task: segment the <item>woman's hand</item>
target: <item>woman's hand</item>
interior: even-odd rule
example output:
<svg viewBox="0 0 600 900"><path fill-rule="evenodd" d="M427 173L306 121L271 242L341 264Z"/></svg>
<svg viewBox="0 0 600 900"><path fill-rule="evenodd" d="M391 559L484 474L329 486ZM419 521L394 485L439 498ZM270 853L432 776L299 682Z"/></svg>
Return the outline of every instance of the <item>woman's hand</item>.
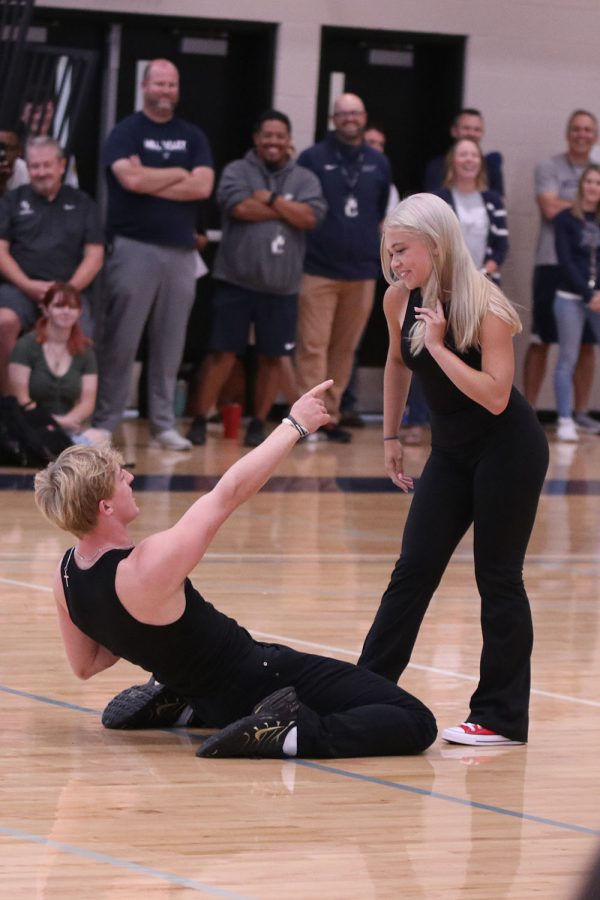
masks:
<svg viewBox="0 0 600 900"><path fill-rule="evenodd" d="M413 488L413 479L403 473L403 447L401 442L398 438L397 440L389 440L384 442L384 449L385 467L386 471L393 483L406 493Z"/></svg>
<svg viewBox="0 0 600 900"><path fill-rule="evenodd" d="M415 307L415 319L425 322L425 335L424 342L426 347L430 352L437 347L443 347L447 324L442 305L438 299L434 310L423 307Z"/></svg>

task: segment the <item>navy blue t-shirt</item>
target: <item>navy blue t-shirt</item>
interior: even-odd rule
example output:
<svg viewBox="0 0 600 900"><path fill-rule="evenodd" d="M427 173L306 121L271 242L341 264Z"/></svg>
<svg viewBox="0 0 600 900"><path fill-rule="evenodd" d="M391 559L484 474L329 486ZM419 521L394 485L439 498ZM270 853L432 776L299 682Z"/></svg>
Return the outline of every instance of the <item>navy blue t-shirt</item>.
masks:
<svg viewBox="0 0 600 900"><path fill-rule="evenodd" d="M176 117L165 123L155 123L142 112L137 112L118 123L109 134L104 148L102 161L107 173L108 195L107 229L109 236L120 235L144 242L167 246L194 247L199 201L175 201L144 194L134 193L123 188L111 170L112 163L137 155L144 166L156 168L180 167L190 171L199 166L212 167L212 154L205 134L195 126Z"/></svg>
<svg viewBox="0 0 600 900"><path fill-rule="evenodd" d="M298 158L298 164L313 171L320 180L328 209L325 219L306 235L306 251L304 271L309 274L339 280L357 280L376 279L380 273L380 224L385 216L391 181L391 167L385 156L364 143L358 146L343 144L331 132L324 140L303 151Z"/></svg>

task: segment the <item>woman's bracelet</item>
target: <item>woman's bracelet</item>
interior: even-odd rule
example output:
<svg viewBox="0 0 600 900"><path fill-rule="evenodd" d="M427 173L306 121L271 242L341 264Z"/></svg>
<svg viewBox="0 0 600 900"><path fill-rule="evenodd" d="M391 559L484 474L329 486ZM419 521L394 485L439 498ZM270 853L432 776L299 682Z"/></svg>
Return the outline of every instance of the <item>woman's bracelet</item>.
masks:
<svg viewBox="0 0 600 900"><path fill-rule="evenodd" d="M384 443L386 441L388 441L395 440L400 441L401 439L399 435L396 435L392 436L388 436L383 438Z"/></svg>
<svg viewBox="0 0 600 900"><path fill-rule="evenodd" d="M292 416L290 414L282 419L282 424L286 424L296 429L300 436L300 439L306 438L309 434L308 430Z"/></svg>

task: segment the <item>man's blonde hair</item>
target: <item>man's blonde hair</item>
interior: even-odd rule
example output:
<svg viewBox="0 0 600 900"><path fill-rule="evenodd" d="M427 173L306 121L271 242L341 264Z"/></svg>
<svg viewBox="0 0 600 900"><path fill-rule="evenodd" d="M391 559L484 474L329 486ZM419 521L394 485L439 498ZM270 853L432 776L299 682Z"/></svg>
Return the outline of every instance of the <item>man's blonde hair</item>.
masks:
<svg viewBox="0 0 600 900"><path fill-rule="evenodd" d="M96 447L77 445L68 447L42 471L35 476L35 502L42 513L51 523L80 538L96 527L99 502L112 496L114 492L118 473L123 464L123 457L109 443Z"/></svg>
<svg viewBox="0 0 600 900"><path fill-rule="evenodd" d="M428 193L418 193L408 197L397 205L385 219L381 245L381 258L383 273L389 284L396 284L399 280L391 268L391 258L385 246L385 233L390 226L412 233L422 240L429 250L432 263L432 272L422 291L422 305L434 310L438 299L448 304L448 323L457 349L462 352L473 346L478 347L481 323L487 313L491 312L510 325L513 334L519 333L523 328L516 310L498 287L476 269L462 235L459 220L450 206L439 197ZM411 329L411 351L414 356L424 348L425 322L417 321Z"/></svg>

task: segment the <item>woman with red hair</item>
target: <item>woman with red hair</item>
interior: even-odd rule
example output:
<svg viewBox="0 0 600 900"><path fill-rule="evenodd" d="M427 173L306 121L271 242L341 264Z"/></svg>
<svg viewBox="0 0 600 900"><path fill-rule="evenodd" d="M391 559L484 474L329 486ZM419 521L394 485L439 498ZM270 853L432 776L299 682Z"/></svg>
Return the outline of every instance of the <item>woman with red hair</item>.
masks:
<svg viewBox="0 0 600 900"><path fill-rule="evenodd" d="M42 313L33 331L22 336L18 341L12 353L9 368L11 391L24 409L39 408L50 414L59 425L76 441L94 408L97 389L97 365L90 339L83 334L79 322L81 315L81 299L78 291L71 284L55 282L42 300Z"/></svg>

